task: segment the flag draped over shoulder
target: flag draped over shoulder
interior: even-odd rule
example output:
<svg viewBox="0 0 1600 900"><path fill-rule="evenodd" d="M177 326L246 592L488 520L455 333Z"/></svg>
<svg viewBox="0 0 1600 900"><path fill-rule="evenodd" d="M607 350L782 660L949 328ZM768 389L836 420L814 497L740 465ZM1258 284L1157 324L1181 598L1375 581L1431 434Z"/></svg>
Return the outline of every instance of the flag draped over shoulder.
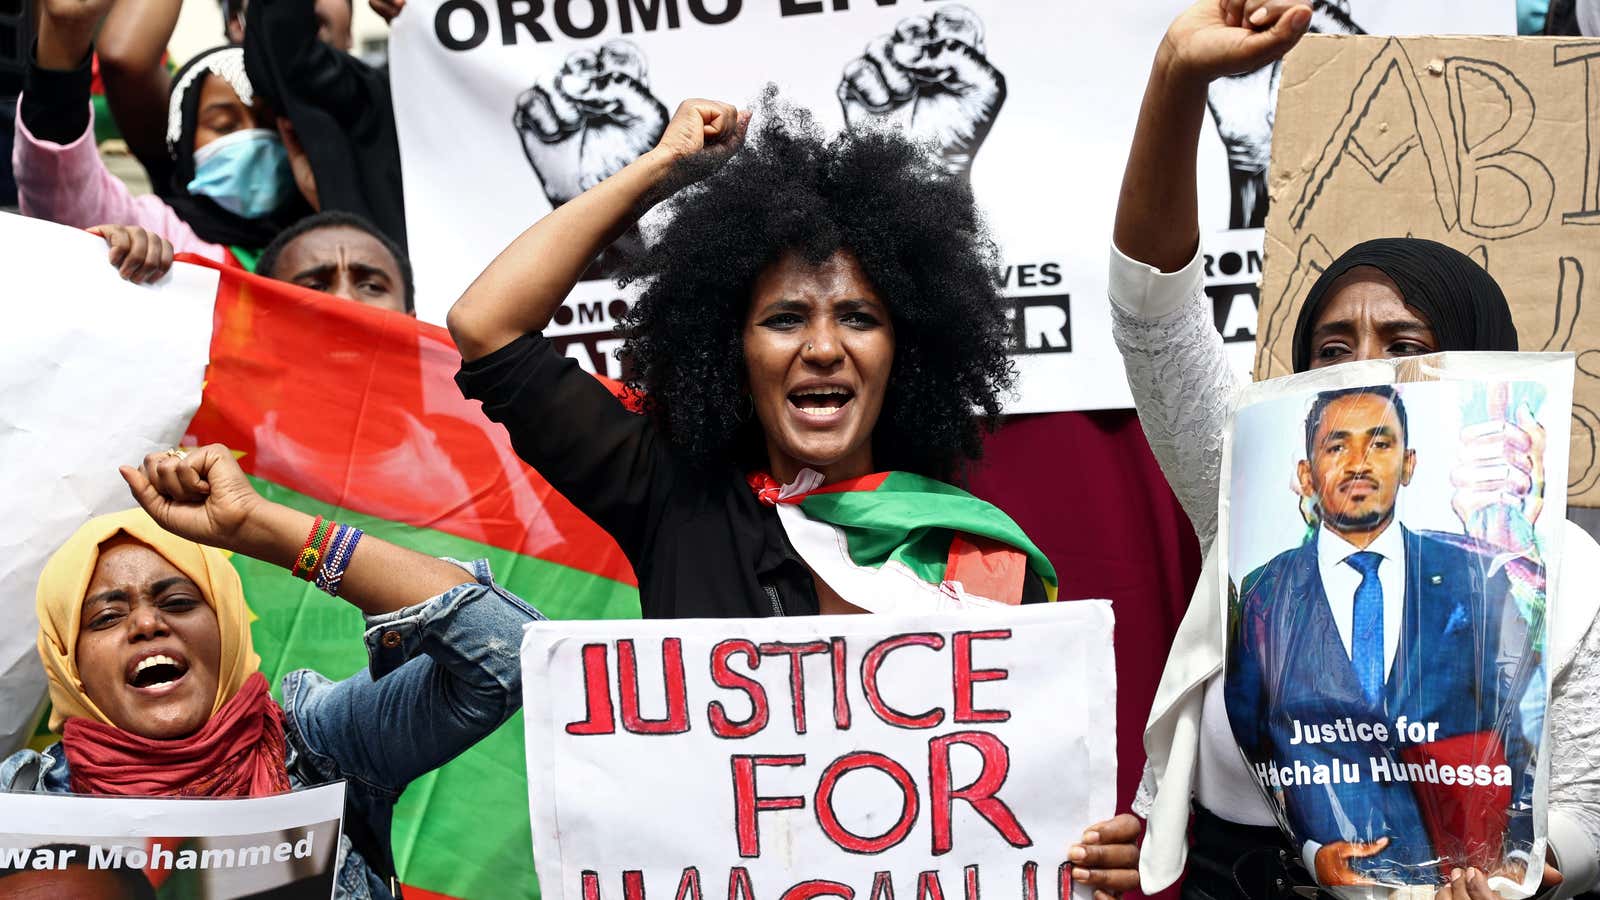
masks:
<svg viewBox="0 0 1600 900"><path fill-rule="evenodd" d="M185 443L226 443L263 496L312 514L322 514L419 552L462 559L488 558L498 582L554 618L637 617L637 583L622 553L610 538L514 456L506 437L452 382L460 356L442 328L225 268L217 292L207 381ZM538 897L531 863L521 714L450 764L414 782L401 798L392 830L397 867L408 896L466 898ZM274 684L289 670L310 667L333 679L348 676L366 665L360 613L273 566L234 555L255 620L252 631L264 670Z"/></svg>
<svg viewBox="0 0 1600 900"><path fill-rule="evenodd" d="M919 475L897 471L877 473L821 487L822 475L806 468L788 486L763 473L750 476L750 485L763 502L776 506L790 543L817 575L846 601L872 612L911 612L978 604L1018 604L1029 574L1042 581L1046 598L1055 600L1058 584L1053 566L1010 517L993 505L951 485Z"/></svg>

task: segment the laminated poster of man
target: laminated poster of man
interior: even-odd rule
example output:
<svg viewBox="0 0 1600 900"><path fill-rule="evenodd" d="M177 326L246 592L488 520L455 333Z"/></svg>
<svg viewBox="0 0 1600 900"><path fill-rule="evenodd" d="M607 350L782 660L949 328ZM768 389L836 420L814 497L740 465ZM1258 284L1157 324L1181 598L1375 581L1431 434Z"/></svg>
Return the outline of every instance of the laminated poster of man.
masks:
<svg viewBox="0 0 1600 900"><path fill-rule="evenodd" d="M1396 517L1396 503L1422 462L1410 441L1404 400L1393 387L1379 386L1318 393L1305 420L1305 455L1294 472L1311 533L1300 545L1282 552L1244 578L1231 606L1225 697L1231 729L1259 783L1275 803L1308 868L1323 885L1436 882L1457 864L1519 879L1532 847L1533 747L1522 728L1523 702L1542 667L1514 592L1542 591L1542 567L1535 583L1467 535L1408 529Z"/></svg>

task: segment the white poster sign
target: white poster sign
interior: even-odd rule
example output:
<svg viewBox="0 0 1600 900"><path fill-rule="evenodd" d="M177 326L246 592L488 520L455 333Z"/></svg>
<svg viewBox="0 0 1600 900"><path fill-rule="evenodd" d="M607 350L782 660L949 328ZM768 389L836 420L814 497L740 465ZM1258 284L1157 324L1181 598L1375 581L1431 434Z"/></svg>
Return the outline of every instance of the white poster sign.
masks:
<svg viewBox="0 0 1600 900"><path fill-rule="evenodd" d="M1112 612L1107 601L1078 601L1029 607L956 613L630 622L539 622L528 626L523 646L529 786L536 862L543 895L554 900L663 896L685 900L773 898L976 898L983 883L1004 894L1065 899L1073 894L1066 852L1088 826L1114 812L1115 765Z"/></svg>
<svg viewBox="0 0 1600 900"><path fill-rule="evenodd" d="M245 799L193 799L98 797L37 793L8 794L0 809L0 896L54 896L128 898L179 896L206 900L258 896L312 898L333 896L345 793L343 781L300 791L269 797Z"/></svg>
<svg viewBox="0 0 1600 900"><path fill-rule="evenodd" d="M1148 68L1161 36L1184 0L1122 5L1113 16L1087 3L1056 0L963 0L959 3L880 0L411 0L395 22L390 55L420 316L435 323L491 259L532 222L652 146L669 112L690 96L748 102L770 81L832 130L870 121L891 120L939 146L951 169L968 177L1004 255L999 277L1009 300L1020 389L1008 412L1125 407L1132 404L1110 333L1106 280L1108 246L1119 183ZM1243 347L1253 340L1276 66L1260 74L1218 84L1200 163L1211 294L1219 329ZM1429 33L1513 31L1515 9L1508 0L1317 0L1317 28ZM547 332L591 371L620 375L611 328L633 297L604 277L581 283ZM883 85L918 77L918 66L957 45L962 64L924 79L906 101L892 101ZM564 140L547 128L540 94L590 110ZM623 102L581 103L596 83L618 74L640 87ZM1240 351L1241 372L1248 372L1249 352Z"/></svg>
<svg viewBox="0 0 1600 900"><path fill-rule="evenodd" d="M218 275L215 270L179 263L155 285L136 285L122 280L108 261L105 240L82 231L35 219L0 213L0 271L5 272L7 326L0 330L0 469L7 477L0 494L0 617L13 626L0 632L0 752L9 752L24 741L45 693L45 677L35 650L34 595L38 574L48 556L90 517L133 505L117 467L176 444L198 406L208 355Z"/></svg>

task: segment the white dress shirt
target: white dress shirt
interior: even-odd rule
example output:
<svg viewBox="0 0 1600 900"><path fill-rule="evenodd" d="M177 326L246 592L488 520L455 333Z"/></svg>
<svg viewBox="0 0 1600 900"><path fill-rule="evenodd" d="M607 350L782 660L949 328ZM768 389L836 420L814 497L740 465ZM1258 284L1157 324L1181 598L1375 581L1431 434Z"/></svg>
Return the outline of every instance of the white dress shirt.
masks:
<svg viewBox="0 0 1600 900"><path fill-rule="evenodd" d="M1347 562L1350 556L1363 551L1324 524L1317 535L1317 558L1322 584L1347 657L1353 660L1352 644L1354 596L1363 578L1360 571ZM1366 549L1382 556L1378 569L1383 601L1382 617L1385 683L1389 676L1397 653L1404 609L1406 560L1403 531L1397 522L1392 520Z"/></svg>

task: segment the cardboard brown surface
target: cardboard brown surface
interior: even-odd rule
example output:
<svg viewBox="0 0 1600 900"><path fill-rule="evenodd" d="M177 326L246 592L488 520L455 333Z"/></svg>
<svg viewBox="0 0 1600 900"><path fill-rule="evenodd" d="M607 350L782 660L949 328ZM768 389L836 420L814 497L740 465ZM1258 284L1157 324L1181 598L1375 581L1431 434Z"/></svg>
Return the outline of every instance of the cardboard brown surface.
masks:
<svg viewBox="0 0 1600 900"><path fill-rule="evenodd" d="M1511 304L1522 350L1573 351L1578 368L1572 423L1569 504L1600 507L1600 38L1565 38L1312 36L1308 36L1285 61L1276 116L1255 371L1258 380L1290 373L1290 343L1301 303L1322 270L1347 248L1369 238L1410 235L1444 242L1472 256L1497 279Z"/></svg>

